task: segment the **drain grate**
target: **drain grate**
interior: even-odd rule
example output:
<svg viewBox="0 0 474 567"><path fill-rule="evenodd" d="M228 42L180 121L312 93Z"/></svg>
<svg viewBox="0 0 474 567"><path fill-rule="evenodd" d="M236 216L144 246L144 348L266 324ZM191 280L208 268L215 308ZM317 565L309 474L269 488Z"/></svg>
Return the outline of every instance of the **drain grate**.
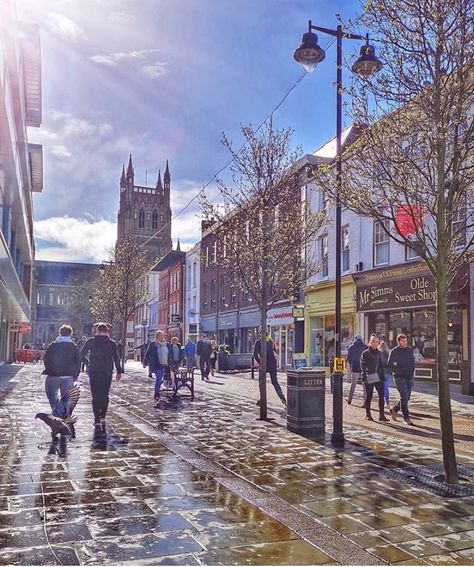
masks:
<svg viewBox="0 0 474 567"><path fill-rule="evenodd" d="M400 469L394 469L383 471L382 474L389 479L395 480L407 484L411 486L429 491L439 496L452 497L474 496L474 466L469 466L460 464L457 466L460 483L456 485L449 484L440 480L438 477L444 474L444 467L440 464L417 467L411 467Z"/></svg>

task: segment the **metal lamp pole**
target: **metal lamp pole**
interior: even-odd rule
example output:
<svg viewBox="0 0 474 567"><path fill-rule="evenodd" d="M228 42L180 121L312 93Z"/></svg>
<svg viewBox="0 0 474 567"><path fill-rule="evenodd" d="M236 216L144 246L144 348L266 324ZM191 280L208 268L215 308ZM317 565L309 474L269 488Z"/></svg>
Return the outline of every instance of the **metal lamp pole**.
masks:
<svg viewBox="0 0 474 567"><path fill-rule="evenodd" d="M341 251L342 237L340 196L342 191L342 94L343 90L342 75L342 39L365 40L366 44L361 48L359 57L352 67L353 72L362 76L367 77L381 69L382 65L375 55L375 49L368 42L368 35L364 36L344 32L342 26L338 25L336 30L315 26L309 19L308 32L303 35L301 46L294 52L294 57L308 73L314 70L319 62L325 59L325 51L317 44L317 36L313 30L329 35L336 38L336 181L335 226L336 230L335 257L336 262L335 281L335 362L332 375L333 383L333 431L331 437L332 444L339 447L344 446L345 440L343 430L343 374L341 364Z"/></svg>

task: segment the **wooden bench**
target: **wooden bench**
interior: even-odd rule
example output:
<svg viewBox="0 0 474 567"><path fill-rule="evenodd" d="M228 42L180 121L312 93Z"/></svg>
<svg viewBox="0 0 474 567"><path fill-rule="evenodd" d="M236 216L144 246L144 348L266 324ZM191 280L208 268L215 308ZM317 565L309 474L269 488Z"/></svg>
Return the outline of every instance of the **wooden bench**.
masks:
<svg viewBox="0 0 474 567"><path fill-rule="evenodd" d="M194 369L188 369L181 366L175 374L175 382L172 395L173 398L177 397L178 393L182 388L186 388L190 390L191 399L195 398L194 397Z"/></svg>

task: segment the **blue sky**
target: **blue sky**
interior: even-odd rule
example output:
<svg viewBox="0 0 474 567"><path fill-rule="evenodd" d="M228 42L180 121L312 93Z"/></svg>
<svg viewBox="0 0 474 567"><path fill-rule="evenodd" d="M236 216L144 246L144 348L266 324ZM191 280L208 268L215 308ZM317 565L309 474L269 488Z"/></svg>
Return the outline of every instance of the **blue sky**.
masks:
<svg viewBox="0 0 474 567"><path fill-rule="evenodd" d="M220 141L224 131L238 146L241 142L240 124L260 124L303 72L292 55L307 27L308 18L318 25L336 27L336 12L346 21L355 16L359 7L358 0L144 0L17 0L19 14L40 24L42 31L43 96L43 127L30 133L30 139L45 146L44 193L35 196L35 227L38 259L101 261L114 239L121 165L132 152L137 183L144 183L147 170L149 184L154 184L158 170L169 159L172 178L172 208L176 213L229 159ZM335 48L334 44L327 52L325 61L299 84L274 116L275 126L294 128L293 143L309 153L335 133ZM173 223L173 238L190 245L199 240L199 207L197 202ZM356 54L360 46L355 42L345 42L345 56ZM320 43L324 48L331 39L320 34ZM347 85L350 79L348 71L344 71Z"/></svg>

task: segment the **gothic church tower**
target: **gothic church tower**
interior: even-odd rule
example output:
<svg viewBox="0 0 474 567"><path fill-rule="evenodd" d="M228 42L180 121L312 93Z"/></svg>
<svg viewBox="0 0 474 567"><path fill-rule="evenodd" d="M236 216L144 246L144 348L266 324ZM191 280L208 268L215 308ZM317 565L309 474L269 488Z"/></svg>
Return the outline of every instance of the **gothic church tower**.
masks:
<svg viewBox="0 0 474 567"><path fill-rule="evenodd" d="M118 215L118 228L117 243L126 236L133 236L144 242L149 254L150 259L157 261L172 249L171 232L170 186L171 178L167 161L162 184L160 170L155 187L147 187L134 184L134 171L132 161L132 155L130 154L127 170L123 165L120 181L120 201Z"/></svg>

